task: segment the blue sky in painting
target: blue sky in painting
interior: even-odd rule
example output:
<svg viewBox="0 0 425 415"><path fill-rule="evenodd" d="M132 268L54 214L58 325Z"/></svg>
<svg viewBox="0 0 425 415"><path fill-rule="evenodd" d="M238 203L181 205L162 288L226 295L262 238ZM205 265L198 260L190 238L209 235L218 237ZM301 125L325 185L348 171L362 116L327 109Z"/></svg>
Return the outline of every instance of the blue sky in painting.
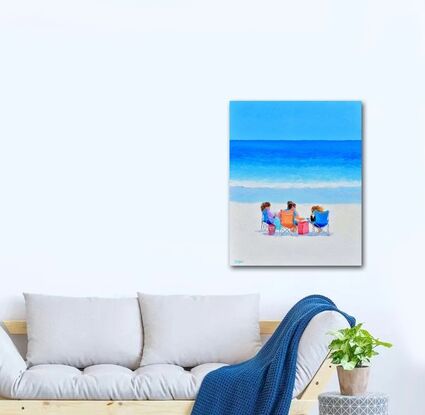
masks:
<svg viewBox="0 0 425 415"><path fill-rule="evenodd" d="M362 103L358 101L230 101L230 140L362 140Z"/></svg>

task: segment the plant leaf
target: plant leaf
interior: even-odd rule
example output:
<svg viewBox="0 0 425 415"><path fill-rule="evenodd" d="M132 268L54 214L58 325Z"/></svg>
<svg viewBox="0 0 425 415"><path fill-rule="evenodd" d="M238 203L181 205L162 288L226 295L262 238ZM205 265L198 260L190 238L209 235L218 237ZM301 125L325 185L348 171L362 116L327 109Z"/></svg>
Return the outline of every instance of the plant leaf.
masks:
<svg viewBox="0 0 425 415"><path fill-rule="evenodd" d="M341 362L341 366L345 369L343 370L347 370L349 371L354 369L356 365L354 362L344 361L346 362Z"/></svg>

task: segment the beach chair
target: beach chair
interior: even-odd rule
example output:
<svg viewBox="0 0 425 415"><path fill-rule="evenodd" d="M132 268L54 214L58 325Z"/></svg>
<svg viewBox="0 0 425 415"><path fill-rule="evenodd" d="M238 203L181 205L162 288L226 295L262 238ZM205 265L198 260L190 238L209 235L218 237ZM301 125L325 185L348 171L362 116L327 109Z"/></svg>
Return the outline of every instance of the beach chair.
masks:
<svg viewBox="0 0 425 415"><path fill-rule="evenodd" d="M323 229L327 228L327 232L329 236L330 233L329 228L329 212L328 210L323 212L316 211L314 212L315 220L312 224L313 226L313 230L315 231L319 229Z"/></svg>
<svg viewBox="0 0 425 415"><path fill-rule="evenodd" d="M282 229L281 222L279 217L275 217L274 219L274 223L276 231L278 234L282 233Z"/></svg>
<svg viewBox="0 0 425 415"><path fill-rule="evenodd" d="M295 231L296 228L294 224L294 212L291 211L281 210L280 215L280 219L282 230L281 228L281 233L284 234L286 233L291 234Z"/></svg>
<svg viewBox="0 0 425 415"><path fill-rule="evenodd" d="M262 232L267 230L268 228L267 219L267 213L265 209L264 211L262 211L261 219L261 223L260 230Z"/></svg>

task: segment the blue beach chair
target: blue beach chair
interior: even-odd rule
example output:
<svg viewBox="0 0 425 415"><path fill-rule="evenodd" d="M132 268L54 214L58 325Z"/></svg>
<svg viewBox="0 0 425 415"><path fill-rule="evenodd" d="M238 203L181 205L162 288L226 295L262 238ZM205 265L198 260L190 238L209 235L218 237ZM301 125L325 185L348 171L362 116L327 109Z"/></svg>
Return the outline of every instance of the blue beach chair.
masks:
<svg viewBox="0 0 425 415"><path fill-rule="evenodd" d="M329 227L329 212L328 210L323 212L315 211L313 213L315 220L312 224L313 226L313 230L319 229L323 229L327 228L327 232L329 236L330 232Z"/></svg>
<svg viewBox="0 0 425 415"><path fill-rule="evenodd" d="M260 231L264 231L268 229L267 219L268 221L268 219L266 210L264 210L263 212L262 210L261 221Z"/></svg>
<svg viewBox="0 0 425 415"><path fill-rule="evenodd" d="M282 228L280 219L277 217L274 218L274 223L276 230L277 233L280 234L282 233Z"/></svg>

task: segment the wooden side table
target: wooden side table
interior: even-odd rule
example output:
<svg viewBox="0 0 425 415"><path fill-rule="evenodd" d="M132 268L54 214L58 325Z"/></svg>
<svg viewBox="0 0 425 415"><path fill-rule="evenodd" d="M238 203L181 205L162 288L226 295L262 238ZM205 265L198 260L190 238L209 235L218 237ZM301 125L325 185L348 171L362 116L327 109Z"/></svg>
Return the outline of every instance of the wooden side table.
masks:
<svg viewBox="0 0 425 415"><path fill-rule="evenodd" d="M384 394L374 393L370 393L358 396L344 396L338 393L335 392L331 393L326 393L319 395L319 415L388 415L388 396Z"/></svg>

